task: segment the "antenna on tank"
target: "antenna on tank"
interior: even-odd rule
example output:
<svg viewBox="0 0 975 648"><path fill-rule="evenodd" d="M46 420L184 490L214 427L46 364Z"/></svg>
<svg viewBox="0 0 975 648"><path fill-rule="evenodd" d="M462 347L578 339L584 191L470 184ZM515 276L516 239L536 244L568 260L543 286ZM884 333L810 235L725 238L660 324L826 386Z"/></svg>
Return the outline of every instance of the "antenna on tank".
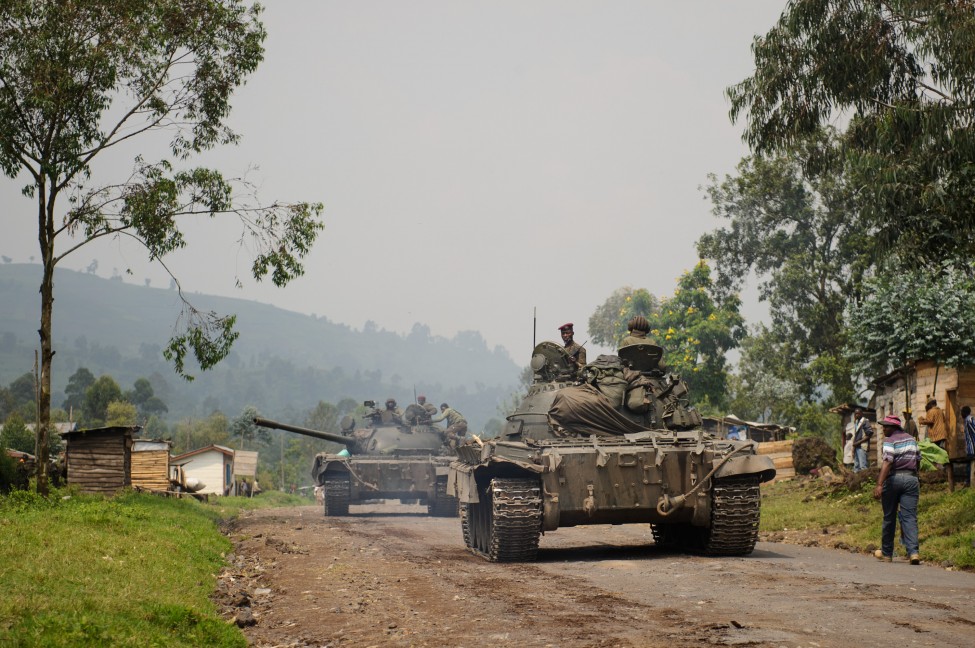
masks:
<svg viewBox="0 0 975 648"><path fill-rule="evenodd" d="M533 307L533 343L532 348L536 347L536 341L537 319L537 307Z"/></svg>

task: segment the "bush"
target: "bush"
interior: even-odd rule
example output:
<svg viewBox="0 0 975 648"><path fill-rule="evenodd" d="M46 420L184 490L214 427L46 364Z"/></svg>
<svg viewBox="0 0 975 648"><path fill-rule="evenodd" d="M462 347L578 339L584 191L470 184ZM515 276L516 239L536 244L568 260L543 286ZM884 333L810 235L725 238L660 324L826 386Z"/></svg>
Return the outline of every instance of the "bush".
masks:
<svg viewBox="0 0 975 648"><path fill-rule="evenodd" d="M6 493L10 491L16 483L18 478L17 461L13 458L9 456L4 448L0 448L0 493Z"/></svg>

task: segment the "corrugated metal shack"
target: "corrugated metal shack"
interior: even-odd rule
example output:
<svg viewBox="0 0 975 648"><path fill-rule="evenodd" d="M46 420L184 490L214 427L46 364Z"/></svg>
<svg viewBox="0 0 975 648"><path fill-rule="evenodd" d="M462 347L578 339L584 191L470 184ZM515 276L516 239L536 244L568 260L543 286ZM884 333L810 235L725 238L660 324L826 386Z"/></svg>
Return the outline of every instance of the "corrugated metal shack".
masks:
<svg viewBox="0 0 975 648"><path fill-rule="evenodd" d="M138 426L115 426L109 427L78 430L61 434L65 443L65 455L68 485L78 485L83 493L112 495L121 489L131 485L131 459L134 433L142 429Z"/></svg>
<svg viewBox="0 0 975 648"><path fill-rule="evenodd" d="M134 440L132 452L131 482L133 487L145 489L154 492L165 492L170 489L169 474L169 465L171 442L159 440Z"/></svg>
<svg viewBox="0 0 975 648"><path fill-rule="evenodd" d="M733 415L728 415L721 418L711 417L703 417L702 425L706 431L720 438L731 438L741 440L751 440L759 442L783 441L788 434L795 432L795 428L769 423L745 421Z"/></svg>

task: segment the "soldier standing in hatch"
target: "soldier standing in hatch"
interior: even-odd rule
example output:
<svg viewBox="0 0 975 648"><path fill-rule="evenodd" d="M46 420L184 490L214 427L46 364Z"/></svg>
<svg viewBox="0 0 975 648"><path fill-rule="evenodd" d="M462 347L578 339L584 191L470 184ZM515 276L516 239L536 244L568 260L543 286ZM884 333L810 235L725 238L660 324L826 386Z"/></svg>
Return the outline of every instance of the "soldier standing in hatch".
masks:
<svg viewBox="0 0 975 648"><path fill-rule="evenodd" d="M656 341L648 336L650 329L649 321L643 316L634 316L628 323L628 334L619 345L620 348L631 345L638 344L646 344L657 345Z"/></svg>
<svg viewBox="0 0 975 648"><path fill-rule="evenodd" d="M380 419L383 424L387 424L404 425L402 417L403 413L397 406L395 399L389 397L385 404L385 409L380 414Z"/></svg>
<svg viewBox="0 0 975 648"><path fill-rule="evenodd" d="M574 341L573 323L569 322L559 327L564 344L564 348L572 361L576 364L577 372L581 373L586 364L586 352L585 348Z"/></svg>
<svg viewBox="0 0 975 648"><path fill-rule="evenodd" d="M447 426L444 432L445 441L452 448L456 448L458 444L458 438L466 435L468 428L467 420L456 410L452 408L446 403L442 403L440 407L442 413L438 416L432 418L430 423L437 423L441 421L447 421Z"/></svg>

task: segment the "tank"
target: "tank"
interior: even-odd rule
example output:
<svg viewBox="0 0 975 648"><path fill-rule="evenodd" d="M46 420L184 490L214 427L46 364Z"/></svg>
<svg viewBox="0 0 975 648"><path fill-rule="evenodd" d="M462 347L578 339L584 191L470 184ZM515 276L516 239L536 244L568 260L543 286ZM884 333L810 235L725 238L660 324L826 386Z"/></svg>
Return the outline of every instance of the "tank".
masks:
<svg viewBox="0 0 975 648"><path fill-rule="evenodd" d="M534 348L531 364L535 376L526 396L496 440L474 440L459 447L449 470L448 492L459 499L464 542L472 552L494 562L535 561L541 535L567 526L612 524L649 524L656 545L713 556L738 556L752 553L757 540L760 514L760 484L776 476L771 458L757 454L753 443L716 438L702 428L700 414L688 405L686 383L662 365L662 348L645 343L621 348L618 356L603 355L586 366L580 377L561 345L545 341Z"/></svg>
<svg viewBox="0 0 975 648"><path fill-rule="evenodd" d="M344 516L349 514L349 507L379 499L398 499L402 502L425 504L430 515L447 517L459 515L456 497L448 496L446 490L449 464L454 453L444 443L442 429L423 420L429 418L418 405L409 405L402 417L391 418L376 408L374 401L365 401L365 406L371 409L359 426L351 415L344 417L341 423L342 434L330 433L255 417L254 423L260 426L288 431L341 444L346 447L337 453L323 452L316 455L311 472L314 482L322 490L324 516Z"/></svg>

